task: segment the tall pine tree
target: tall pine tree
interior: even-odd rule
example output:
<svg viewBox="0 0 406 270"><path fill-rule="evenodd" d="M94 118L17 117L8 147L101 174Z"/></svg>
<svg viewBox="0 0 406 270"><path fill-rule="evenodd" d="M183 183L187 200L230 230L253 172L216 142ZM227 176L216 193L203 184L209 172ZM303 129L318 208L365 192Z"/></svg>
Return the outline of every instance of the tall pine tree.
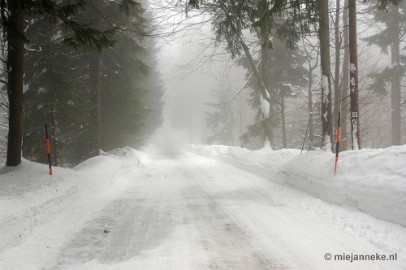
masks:
<svg viewBox="0 0 406 270"><path fill-rule="evenodd" d="M383 69L381 72L370 74L373 79L373 83L369 87L378 94L386 94L390 91L391 101L391 129L392 137L391 139L392 145L399 145L402 143L401 139L401 128L402 124L401 119L401 104L402 100L401 93L401 81L406 73L406 55L402 53L403 51L400 44L406 40L406 18L405 14L406 10L406 2L402 1L397 5L388 6L385 10L370 8L369 10L373 12L375 20L385 25L384 29L378 33L367 38L367 40L370 44L374 44L381 48L382 52L391 56L391 65ZM390 84L390 90L387 88Z"/></svg>
<svg viewBox="0 0 406 270"><path fill-rule="evenodd" d="M28 66L27 64L26 118L29 125L24 140L24 153L28 158L43 162L41 147L43 138L42 129L43 121L47 121L53 129L54 160L58 160L60 164L68 166L74 165L92 156L97 155L100 148L106 150L127 145L138 145L145 143L146 139L161 122L162 88L155 70L154 50L152 44L142 40L143 31L141 23L144 10L139 6L131 10L128 16L103 1L83 12L80 16L92 21L102 20L101 29L111 24L119 28L114 37L115 45L111 48L97 54L86 50L76 51L57 42L58 38L63 35L63 28L56 27L49 29L46 21L41 21L30 26L28 31L39 33L45 38L33 41L27 54Z"/></svg>

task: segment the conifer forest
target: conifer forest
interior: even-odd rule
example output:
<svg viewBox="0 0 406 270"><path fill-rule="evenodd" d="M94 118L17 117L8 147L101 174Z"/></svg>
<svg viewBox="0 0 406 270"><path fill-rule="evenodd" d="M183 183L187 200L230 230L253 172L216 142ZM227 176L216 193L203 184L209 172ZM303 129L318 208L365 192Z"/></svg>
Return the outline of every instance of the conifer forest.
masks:
<svg viewBox="0 0 406 270"><path fill-rule="evenodd" d="M48 124L52 149L52 162L56 165L73 166L104 151L124 146L141 147L146 144L156 130L164 124L164 117L175 128L185 132L192 143L235 145L255 150L268 144L272 149L294 148L305 150L321 148L331 151L353 149L386 147L405 143L405 129L406 15L406 2L398 0L338 1L294 0L237 0L217 1L195 0L140 1L132 0L104 1L100 0L56 1L14 1L1 0L2 85L1 96L1 160L9 166L19 165L22 157L29 160L46 163L44 152L44 123ZM163 113L165 86L160 59L166 57L161 48L179 38L197 52L184 67L183 73L206 72L198 66L213 65L224 75L216 76L216 86L205 89L210 97L205 102L203 112L188 118L189 113L178 109ZM238 81L224 74L234 72L238 74ZM191 88L188 96L194 96Z"/></svg>

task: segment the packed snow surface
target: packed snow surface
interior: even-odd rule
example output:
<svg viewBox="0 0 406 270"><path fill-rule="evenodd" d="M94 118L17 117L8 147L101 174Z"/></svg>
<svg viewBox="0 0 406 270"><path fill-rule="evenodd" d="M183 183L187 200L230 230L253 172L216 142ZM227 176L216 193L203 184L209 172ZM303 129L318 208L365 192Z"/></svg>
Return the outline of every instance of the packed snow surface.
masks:
<svg viewBox="0 0 406 270"><path fill-rule="evenodd" d="M0 269L238 269L406 269L406 235L405 220L405 146L378 150L350 151L342 154L337 175L332 174L334 156L328 152L317 151L301 154L295 150L272 151L268 148L257 151L221 146L192 146L188 150L164 149L149 149L138 151L129 148L117 150L89 160L72 169L54 168L54 176L47 176L47 166L26 161L15 169L3 168L0 172ZM353 257L359 255L374 256L375 260L339 260L340 256ZM394 256L395 260L382 260L382 256Z"/></svg>
<svg viewBox="0 0 406 270"><path fill-rule="evenodd" d="M320 199L360 210L376 217L397 223L406 226L406 145L389 147L385 149L370 149L359 151L348 151L340 153L337 174L333 173L335 155L328 151L310 151L301 155L299 150L291 150L269 151L265 149L258 151L250 151L242 148L223 146L193 146L193 151L208 156L215 157L274 181L287 184L304 191Z"/></svg>

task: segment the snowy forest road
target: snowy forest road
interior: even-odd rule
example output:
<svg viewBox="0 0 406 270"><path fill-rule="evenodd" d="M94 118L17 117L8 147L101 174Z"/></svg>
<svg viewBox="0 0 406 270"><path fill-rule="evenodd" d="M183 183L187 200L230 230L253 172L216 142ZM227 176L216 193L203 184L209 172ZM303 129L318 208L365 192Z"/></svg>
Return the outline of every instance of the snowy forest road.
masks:
<svg viewBox="0 0 406 270"><path fill-rule="evenodd" d="M398 253L398 261L359 261L355 262L334 260L334 254L390 254L389 245L400 235L388 233L396 225L379 220L360 212L329 204L287 186L277 184L251 173L206 157L188 153L174 157L154 156L150 163L126 173L133 176L133 181L126 190L106 205L95 218L89 219L80 231L71 236L42 269L226 269L402 269L404 261ZM325 260L326 253L332 254L333 259Z"/></svg>
<svg viewBox="0 0 406 270"><path fill-rule="evenodd" d="M102 264L122 267L126 266L130 269L282 269L273 265L273 261L260 249L252 245L250 237L227 212L227 207L237 208L246 201L258 199L258 196L271 203L270 199L258 189L245 189L251 183L244 183L247 179L243 176L226 171L205 159L198 160L185 158L181 160L162 160L156 162L156 167L146 169L146 176L144 184L131 187L116 200L106 207L101 215L89 223L61 253L57 264L53 269L66 269L77 263L86 269L103 269L102 265L85 265L89 260L97 259ZM233 177L237 179L236 185L229 185ZM220 179L217 174L221 172Z"/></svg>

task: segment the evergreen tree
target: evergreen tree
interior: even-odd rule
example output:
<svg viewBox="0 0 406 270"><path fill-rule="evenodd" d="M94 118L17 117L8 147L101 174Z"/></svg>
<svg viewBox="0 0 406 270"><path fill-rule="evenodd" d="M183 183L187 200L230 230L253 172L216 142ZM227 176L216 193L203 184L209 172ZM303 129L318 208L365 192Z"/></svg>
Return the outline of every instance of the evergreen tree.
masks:
<svg viewBox="0 0 406 270"><path fill-rule="evenodd" d="M370 9L368 10L373 12L375 20L385 25L384 29L378 33L367 38L367 40L370 44L374 44L380 47L382 52L386 54L390 51L391 57L391 66L384 68L381 72L370 74L373 79L373 83L369 87L378 94L383 95L389 93L388 86L390 84L391 106L392 145L401 145L401 104L402 100L401 93L401 81L406 73L406 55L402 54L402 52L400 44L406 40L406 16L404 15L406 11L406 2L402 1L397 5L388 6L386 10Z"/></svg>
<svg viewBox="0 0 406 270"><path fill-rule="evenodd" d="M25 116L25 123L23 153L26 158L42 162L46 161L43 152L43 143L44 135L43 128L45 122L51 127L52 143L52 155L54 165L59 163L67 165L74 164L89 157L92 149L91 138L91 128L89 92L86 86L88 65L83 61L85 54L58 42L58 37L63 34L63 29L58 27L50 28L47 21L41 20L33 23L28 27L26 35L31 39L26 57L25 79L28 87L24 94Z"/></svg>
<svg viewBox="0 0 406 270"><path fill-rule="evenodd" d="M102 89L101 98L102 149L107 150L128 145L139 146L145 144L149 137L155 129L162 121L161 111L162 107L161 97L163 93L158 74L156 72L156 62L153 58L154 48L144 48L137 44L133 38L124 35L120 35L114 48L101 57L101 85Z"/></svg>
<svg viewBox="0 0 406 270"><path fill-rule="evenodd" d="M42 38L32 40L27 56L28 64L26 70L27 90L25 94L26 109L25 114L28 125L24 140L24 153L26 157L38 161L44 161L42 148L43 134L42 126L44 121L50 123L53 129L53 158L63 165L68 166L74 165L96 154L100 148L107 150L128 145L138 137L138 143L144 143L149 134L161 123L161 102L162 88L155 73L156 64L153 59L153 48L144 48L141 39L134 34L144 35L138 22L143 20L141 6L131 10L129 17L101 1L100 6L96 6L81 14L81 17L92 18L92 22L102 18L103 23L116 25L121 28L114 37L116 41L113 47L97 54L87 51L77 51L58 42L58 37L63 35L63 28L57 26L52 29L48 27L47 21L41 20L31 25L28 29L27 37L31 31ZM99 114L99 124L97 118Z"/></svg>
<svg viewBox="0 0 406 270"><path fill-rule="evenodd" d="M309 31L312 24L317 21L317 15L314 1L293 1L289 4L285 5L284 1L279 1L273 2L265 0L261 0L253 2L231 0L227 1L217 2L213 5L208 4L210 13L213 14L213 29L216 35L217 42L225 41L227 50L230 52L232 57L238 56L243 52L249 65L249 69L253 71L253 77L257 81L255 89L260 93L257 98L261 102L251 103L256 105L263 104L259 108L270 108L266 112L262 111L259 115L262 119L261 124L264 131L260 132L255 131L256 134L263 134L272 146L274 139L274 134L273 130L275 114L275 104L277 104L279 98L275 92L269 88L269 71L267 69L269 58L269 52L272 48L273 40L278 38L284 41L289 48L294 48L302 33ZM253 56L245 41L243 34L243 30L248 30L256 34L261 45L261 67L258 68Z"/></svg>
<svg viewBox="0 0 406 270"><path fill-rule="evenodd" d="M226 91L224 83L220 83L219 88L212 92L214 93L217 104L209 104L212 110L208 112L206 118L206 122L207 126L210 131L210 135L207 136L206 140L208 144L233 145L234 139L234 130L236 122L237 121L229 95L228 91Z"/></svg>
<svg viewBox="0 0 406 270"><path fill-rule="evenodd" d="M306 79L307 71L304 67L305 58L298 49L294 50L287 49L285 43L274 38L272 48L267 56L269 57L267 69L268 70L267 77L268 84L267 87L273 94L276 97L273 102L274 112L270 115L272 124L271 128L275 130L276 128L280 127L282 131L282 138L275 137L273 146L276 148L280 147L287 148L287 143L285 121L285 116L286 98L296 96L294 89L298 89L307 83ZM258 136L265 136L261 130L263 124L260 116L261 110L258 110L257 119L255 123L248 128L248 132L244 136L244 140L246 141ZM256 91L251 92L251 106L256 109L260 108L261 104L260 96L259 96ZM255 81L251 81L250 85L254 90L257 86ZM247 64L242 61L243 66ZM278 141L282 143L277 143Z"/></svg>
<svg viewBox="0 0 406 270"><path fill-rule="evenodd" d="M25 20L30 16L37 18L46 18L53 24L60 22L70 30L69 34L64 38L64 41L75 47L83 46L90 48L102 49L111 46L113 42L112 37L114 30L101 31L79 23L76 19L75 15L81 10L85 9L92 1L86 0L79 0L72 3L69 1L44 1L0 0L0 9L1 23L4 39L7 43L7 89L9 101L9 128L7 154L7 159L6 164L9 166L18 166L21 162L21 157L23 130L23 88L24 60L25 56L24 43L28 41L24 33L25 27ZM132 0L123 0L122 7L127 7L132 3Z"/></svg>

